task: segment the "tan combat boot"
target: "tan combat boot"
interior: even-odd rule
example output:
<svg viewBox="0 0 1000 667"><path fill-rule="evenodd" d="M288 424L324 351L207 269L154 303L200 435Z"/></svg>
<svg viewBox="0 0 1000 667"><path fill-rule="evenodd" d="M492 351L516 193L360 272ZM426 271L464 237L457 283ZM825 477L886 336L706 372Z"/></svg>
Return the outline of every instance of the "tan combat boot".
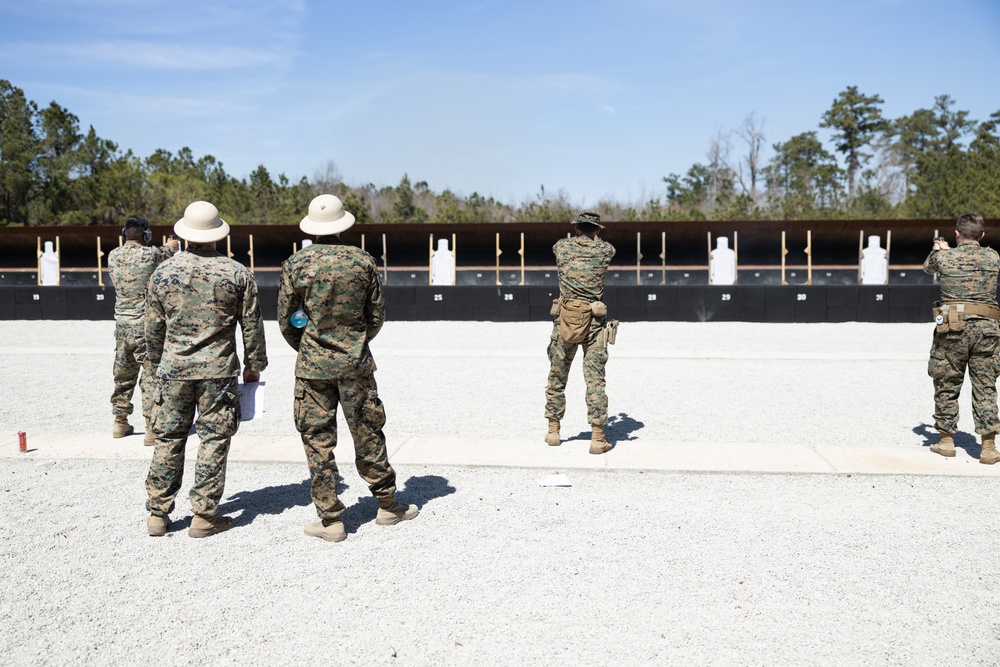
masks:
<svg viewBox="0 0 1000 667"><path fill-rule="evenodd" d="M387 509L379 508L377 514L375 523L378 525L394 525L404 521L413 519L418 515L419 509L414 505L408 505L397 502L391 508Z"/></svg>
<svg viewBox="0 0 1000 667"><path fill-rule="evenodd" d="M347 537L343 523L340 521L333 521L326 524L323 520L305 525L304 532L307 536L316 537L332 542L339 542L344 541Z"/></svg>
<svg viewBox="0 0 1000 667"><path fill-rule="evenodd" d="M930 451L945 457L956 457L956 451L953 438L953 434L942 431L940 434L939 441L930 446Z"/></svg>
<svg viewBox="0 0 1000 667"><path fill-rule="evenodd" d="M233 519L227 517L215 515L200 515L196 514L192 520L188 533L189 537L196 538L208 537L228 530L233 527L234 523Z"/></svg>
<svg viewBox="0 0 1000 667"><path fill-rule="evenodd" d="M115 417L112 436L115 438L120 438L125 437L134 433L134 428L129 423L126 415L120 415Z"/></svg>
<svg viewBox="0 0 1000 667"><path fill-rule="evenodd" d="M149 536L164 536L169 523L169 518L165 516L150 515L147 520L147 528Z"/></svg>
<svg viewBox="0 0 1000 667"><path fill-rule="evenodd" d="M1000 453L996 450L995 441L995 434L987 434L982 436L982 445L980 459L979 458L981 464L994 464L1000 461Z"/></svg>
<svg viewBox="0 0 1000 667"><path fill-rule="evenodd" d="M547 444L551 446L558 446L561 444L560 429L560 422L555 420L549 420L547 433L544 439Z"/></svg>
<svg viewBox="0 0 1000 667"><path fill-rule="evenodd" d="M592 425L592 438L589 450L589 454L602 454L612 449L612 444L606 440L604 432L604 426L598 426Z"/></svg>
<svg viewBox="0 0 1000 667"><path fill-rule="evenodd" d="M143 446L155 446L156 437L151 428L150 423L147 419L145 430L143 442Z"/></svg>

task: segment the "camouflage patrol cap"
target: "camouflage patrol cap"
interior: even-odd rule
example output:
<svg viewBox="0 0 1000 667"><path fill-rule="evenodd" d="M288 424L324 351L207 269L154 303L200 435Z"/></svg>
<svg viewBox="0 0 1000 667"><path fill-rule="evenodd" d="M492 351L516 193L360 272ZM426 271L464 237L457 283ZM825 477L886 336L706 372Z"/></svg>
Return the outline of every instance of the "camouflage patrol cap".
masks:
<svg viewBox="0 0 1000 667"><path fill-rule="evenodd" d="M580 213L576 218L574 222L575 225L584 224L590 224L602 229L606 227L601 223L601 219L599 214L593 211L586 210Z"/></svg>

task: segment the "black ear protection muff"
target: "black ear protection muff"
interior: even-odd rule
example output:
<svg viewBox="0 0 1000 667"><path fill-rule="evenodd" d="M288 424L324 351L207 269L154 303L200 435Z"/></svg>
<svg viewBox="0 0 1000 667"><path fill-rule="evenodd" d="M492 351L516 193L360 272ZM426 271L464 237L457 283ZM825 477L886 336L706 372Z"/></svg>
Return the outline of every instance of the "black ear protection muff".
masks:
<svg viewBox="0 0 1000 667"><path fill-rule="evenodd" d="M153 236L153 232L148 222L145 218L137 216L128 219L122 227L121 230L121 236L123 240L127 240L126 236L126 232L131 222L131 227L141 227L143 230L143 241L147 246L151 241Z"/></svg>

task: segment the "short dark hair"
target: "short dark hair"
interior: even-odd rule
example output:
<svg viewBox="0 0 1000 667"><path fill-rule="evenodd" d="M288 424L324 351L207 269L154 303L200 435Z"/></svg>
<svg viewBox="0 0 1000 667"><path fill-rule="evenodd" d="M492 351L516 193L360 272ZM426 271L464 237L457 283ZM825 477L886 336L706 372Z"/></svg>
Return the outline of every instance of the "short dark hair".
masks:
<svg viewBox="0 0 1000 667"><path fill-rule="evenodd" d="M147 219L141 216L132 216L125 221L123 228L126 238L132 240L138 240L144 237L145 230L151 229Z"/></svg>
<svg viewBox="0 0 1000 667"><path fill-rule="evenodd" d="M584 234L589 235L596 232L601 228L597 225L592 223L586 222L577 222L576 227Z"/></svg>
<svg viewBox="0 0 1000 667"><path fill-rule="evenodd" d="M972 213L966 213L959 217L956 224L956 228L962 237L971 240L977 240L983 235L985 226L982 216Z"/></svg>

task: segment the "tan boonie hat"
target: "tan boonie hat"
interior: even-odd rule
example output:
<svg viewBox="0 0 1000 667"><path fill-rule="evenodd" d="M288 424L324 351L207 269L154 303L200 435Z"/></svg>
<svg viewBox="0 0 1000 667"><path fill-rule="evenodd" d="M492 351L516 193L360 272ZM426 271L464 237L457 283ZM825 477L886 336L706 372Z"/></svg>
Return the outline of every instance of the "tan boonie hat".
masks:
<svg viewBox="0 0 1000 667"><path fill-rule="evenodd" d="M193 243L211 243L225 238L229 233L230 229L228 224L221 218L215 205L205 201L196 201L187 206L184 216L174 226L174 232L181 238Z"/></svg>
<svg viewBox="0 0 1000 667"><path fill-rule="evenodd" d="M310 202L308 215L302 219L299 226L302 231L310 235L319 236L338 234L352 226L355 222L355 216L344 210L340 199L333 195L325 194L316 197Z"/></svg>
<svg viewBox="0 0 1000 667"><path fill-rule="evenodd" d="M601 221L600 215L596 212L587 210L580 213L575 220L573 224L578 225L582 223L594 225L602 229L605 228Z"/></svg>

